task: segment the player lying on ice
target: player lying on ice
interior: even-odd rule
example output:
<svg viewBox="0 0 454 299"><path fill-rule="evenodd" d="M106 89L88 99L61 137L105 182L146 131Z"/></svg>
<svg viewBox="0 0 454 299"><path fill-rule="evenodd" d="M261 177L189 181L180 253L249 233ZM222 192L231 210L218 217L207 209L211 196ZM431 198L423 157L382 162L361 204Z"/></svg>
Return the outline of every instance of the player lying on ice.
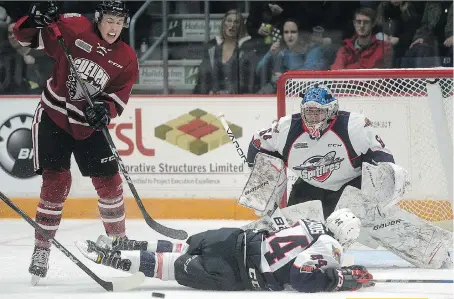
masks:
<svg viewBox="0 0 454 299"><path fill-rule="evenodd" d="M273 211L273 206L280 201L286 186L287 177L283 171L286 167L298 177L289 196L288 206L316 201L321 201L325 218L338 208L348 208L361 220L362 228L358 241L368 246L375 248L380 245L419 268L452 268L452 262L449 252L452 247L452 233L426 222L396 205L409 187L407 171L395 164L392 153L382 140L374 131L369 120L363 115L353 112L339 111L338 101L326 86L315 84L302 94L301 113L284 116L267 127L254 134L249 146L247 161L253 169L247 184L239 201L242 205L252 208L261 216Z"/></svg>
<svg viewBox="0 0 454 299"><path fill-rule="evenodd" d="M175 280L181 285L197 289L225 291L246 290L269 290L278 291L290 288L302 292L350 291L375 285L370 281L373 277L364 266L341 267L345 247L351 245L359 235L360 221L349 209L341 209L332 214L327 220L325 225L318 221L306 219L296 221L294 225L276 232L264 230L233 228L224 228L202 232L189 237L185 244L161 240L155 242L137 241L120 238L111 239L106 236L101 236L96 243L90 240L75 243L83 255L94 262L132 273L141 271L148 277L158 278L162 280Z"/></svg>

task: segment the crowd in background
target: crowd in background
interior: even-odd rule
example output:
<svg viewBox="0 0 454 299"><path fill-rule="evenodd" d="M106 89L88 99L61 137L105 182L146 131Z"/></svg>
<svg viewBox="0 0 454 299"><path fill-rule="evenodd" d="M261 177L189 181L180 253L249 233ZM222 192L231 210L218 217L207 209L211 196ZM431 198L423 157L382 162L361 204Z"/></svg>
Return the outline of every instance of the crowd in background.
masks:
<svg viewBox="0 0 454 299"><path fill-rule="evenodd" d="M350 69L442 67L453 67L453 1L386 1L250 1L248 15L244 17L245 1L210 1L210 13L224 13L218 35L203 46L203 50L198 53L201 63L198 69L198 76L193 92L200 94L249 94L253 93L270 94L275 93L277 80L282 73L291 70L327 70ZM11 28L19 17L27 13L31 2L15 3L0 0L0 94L14 93L18 94L39 93L49 74L52 63L43 53L20 46L11 33ZM95 11L96 3L88 2L62 1L60 5L63 12L79 12L91 17ZM170 2L169 13L203 13L203 1ZM137 35L139 39L150 32L146 25L150 23L146 18L139 21ZM144 1L131 1L128 5L133 15Z"/></svg>

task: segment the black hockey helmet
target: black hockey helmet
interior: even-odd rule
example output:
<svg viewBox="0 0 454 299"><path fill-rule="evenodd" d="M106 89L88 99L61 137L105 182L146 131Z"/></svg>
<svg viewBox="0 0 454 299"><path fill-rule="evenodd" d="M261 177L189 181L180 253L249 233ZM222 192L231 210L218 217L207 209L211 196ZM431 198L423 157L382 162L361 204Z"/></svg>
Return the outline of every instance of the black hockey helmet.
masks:
<svg viewBox="0 0 454 299"><path fill-rule="evenodd" d="M111 14L117 16L121 16L125 17L124 28L128 28L130 23L129 11L126 6L126 5L123 1L117 0L112 0L110 1L102 1L98 6L95 12L95 17L94 19L96 23L98 23L104 14Z"/></svg>

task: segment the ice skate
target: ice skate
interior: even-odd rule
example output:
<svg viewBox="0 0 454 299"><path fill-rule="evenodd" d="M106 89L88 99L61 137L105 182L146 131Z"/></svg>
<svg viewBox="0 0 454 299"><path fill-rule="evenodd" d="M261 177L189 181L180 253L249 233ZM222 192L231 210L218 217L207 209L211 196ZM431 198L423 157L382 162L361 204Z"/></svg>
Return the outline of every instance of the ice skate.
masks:
<svg viewBox="0 0 454 299"><path fill-rule="evenodd" d="M128 239L126 236L122 237L115 237L117 236L112 237L104 235L100 235L97 240L96 244L98 247L110 249L115 250L147 250L148 242L146 241L140 241Z"/></svg>
<svg viewBox="0 0 454 299"><path fill-rule="evenodd" d="M46 277L48 269L48 263L49 259L50 249L46 248L43 248L35 246L34 251L32 255L31 263L29 267L29 273L32 274L31 283L33 286L37 285L40 279L41 278Z"/></svg>
<svg viewBox="0 0 454 299"><path fill-rule="evenodd" d="M131 262L129 259L121 259L121 251L105 248L99 247L95 242L89 240L85 241L79 241L75 242L76 246L83 255L87 258L98 264L100 264L111 267L115 269L120 269L126 271L130 270Z"/></svg>

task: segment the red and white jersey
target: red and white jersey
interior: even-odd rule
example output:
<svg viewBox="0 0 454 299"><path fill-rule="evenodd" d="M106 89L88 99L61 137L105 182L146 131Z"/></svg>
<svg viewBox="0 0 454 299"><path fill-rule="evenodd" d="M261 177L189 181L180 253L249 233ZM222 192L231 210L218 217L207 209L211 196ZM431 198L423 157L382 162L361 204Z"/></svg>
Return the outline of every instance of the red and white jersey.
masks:
<svg viewBox="0 0 454 299"><path fill-rule="evenodd" d="M262 272L274 272L291 261L293 261L294 266L300 267L308 263L312 265L316 265L318 261L311 258L311 254L324 255L324 258L319 258L326 260L327 265L336 268L342 263L342 248L338 241L326 234L326 230L324 226L321 222L304 219L297 222L294 226L284 229L272 234L263 240L262 245L262 251L261 268ZM317 242L313 243L314 239ZM333 251L335 256L333 258Z"/></svg>
<svg viewBox="0 0 454 299"><path fill-rule="evenodd" d="M370 121L364 115L340 111L338 116L330 122L328 129L318 140L311 137L301 118L300 113L283 117L269 127L258 132L254 135L249 147L247 161L252 164L257 152L264 152L282 158L289 169L309 184L319 188L337 191L346 183L361 175L361 167L363 162L394 162L393 156L381 139L372 129Z"/></svg>
<svg viewBox="0 0 454 299"><path fill-rule="evenodd" d="M73 58L77 70L91 95L96 95L102 92L108 95L106 101L109 105L111 118L121 114L128 102L132 87L138 76L138 63L136 53L129 45L121 41L110 44L105 41L95 32L93 23L88 19L78 14L62 14L57 22L58 27ZM60 127L69 133L76 139L84 139L90 136L94 130L88 124L84 115L84 108L86 100L70 69L67 59L51 28L47 27L40 29L22 26L29 16L21 17L14 27L13 32L20 43L25 46L44 50L46 54L55 59L54 69L41 96L41 103L50 118Z"/></svg>
<svg viewBox="0 0 454 299"><path fill-rule="evenodd" d="M308 288L308 284L318 283L310 277L315 277L319 280L327 280L323 275L323 269L329 268L333 268L337 269L341 267L343 259L343 250L339 242L329 235L321 222L305 219L298 221L295 225L277 232L270 235L262 241L262 253L260 269L261 273L265 274L269 287L273 289L273 284L279 285L283 284L296 290L301 290ZM314 276L314 273L320 269L322 272L318 273ZM275 290L280 289L277 286Z"/></svg>

